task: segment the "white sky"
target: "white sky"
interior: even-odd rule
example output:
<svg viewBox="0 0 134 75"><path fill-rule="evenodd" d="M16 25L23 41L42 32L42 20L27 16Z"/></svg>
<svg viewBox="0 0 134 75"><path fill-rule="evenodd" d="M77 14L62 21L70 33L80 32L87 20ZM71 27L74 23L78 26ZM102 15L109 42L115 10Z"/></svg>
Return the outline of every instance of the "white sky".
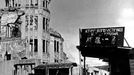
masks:
<svg viewBox="0 0 134 75"><path fill-rule="evenodd" d="M51 22L50 26L51 26L60 32L64 39L65 39L64 48L66 52L72 55L72 58L73 56L78 63L78 51L76 48L77 45L79 45L79 28L83 28L98 27L118 26L125 26L125 37L130 45L130 46L134 47L134 37L132 33L134 32L134 0L52 0L51 5L50 3L51 17ZM92 62L92 64L90 60L87 61L91 64L94 65L93 63L97 61L97 59L94 59L88 58L95 61ZM102 63L98 61L99 65L100 64Z"/></svg>

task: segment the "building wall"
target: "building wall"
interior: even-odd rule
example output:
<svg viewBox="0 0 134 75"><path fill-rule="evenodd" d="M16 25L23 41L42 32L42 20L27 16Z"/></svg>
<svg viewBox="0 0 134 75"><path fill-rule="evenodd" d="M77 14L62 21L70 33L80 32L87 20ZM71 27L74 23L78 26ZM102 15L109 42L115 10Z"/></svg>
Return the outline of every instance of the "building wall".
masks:
<svg viewBox="0 0 134 75"><path fill-rule="evenodd" d="M14 61L1 61L0 64L0 75L13 75L14 73L14 66L13 68Z"/></svg>
<svg viewBox="0 0 134 75"><path fill-rule="evenodd" d="M50 61L53 62L54 62L54 57L55 59L54 52L54 37L50 37L50 43L51 47L50 45L50 50L49 50L51 55L50 56Z"/></svg>
<svg viewBox="0 0 134 75"><path fill-rule="evenodd" d="M50 51L49 49L50 53L50 60L51 62L60 63L62 62L63 63L66 59L63 58L67 57L63 55L63 43L64 41L62 37L60 36L62 35L58 35L60 34L56 31L52 30L52 32L50 29Z"/></svg>

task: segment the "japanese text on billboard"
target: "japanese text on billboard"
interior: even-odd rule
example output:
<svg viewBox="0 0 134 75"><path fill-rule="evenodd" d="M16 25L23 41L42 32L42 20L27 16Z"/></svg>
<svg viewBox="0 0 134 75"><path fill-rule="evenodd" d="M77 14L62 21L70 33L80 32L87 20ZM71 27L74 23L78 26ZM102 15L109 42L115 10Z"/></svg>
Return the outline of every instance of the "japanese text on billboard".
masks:
<svg viewBox="0 0 134 75"><path fill-rule="evenodd" d="M110 27L108 28L98 28L84 29L80 29L80 44L81 46L90 47L114 47L121 46L122 47L123 46L124 32L124 27Z"/></svg>

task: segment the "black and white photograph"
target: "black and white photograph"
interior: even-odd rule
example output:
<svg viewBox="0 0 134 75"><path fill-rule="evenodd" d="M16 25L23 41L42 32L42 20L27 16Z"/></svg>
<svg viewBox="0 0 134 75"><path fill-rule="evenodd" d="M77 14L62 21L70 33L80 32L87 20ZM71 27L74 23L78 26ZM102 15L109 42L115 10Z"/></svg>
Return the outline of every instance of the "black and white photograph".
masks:
<svg viewBox="0 0 134 75"><path fill-rule="evenodd" d="M0 0L0 75L134 75L134 15L134 0Z"/></svg>

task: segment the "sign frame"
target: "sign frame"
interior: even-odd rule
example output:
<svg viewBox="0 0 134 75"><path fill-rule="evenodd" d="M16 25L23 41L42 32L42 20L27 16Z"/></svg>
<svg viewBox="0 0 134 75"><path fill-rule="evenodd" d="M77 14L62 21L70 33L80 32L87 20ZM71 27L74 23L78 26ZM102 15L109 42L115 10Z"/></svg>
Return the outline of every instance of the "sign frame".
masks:
<svg viewBox="0 0 134 75"><path fill-rule="evenodd" d="M107 27L105 28L93 28L83 29L79 29L80 41L80 46L89 47L123 47L124 43L124 37L125 27Z"/></svg>

